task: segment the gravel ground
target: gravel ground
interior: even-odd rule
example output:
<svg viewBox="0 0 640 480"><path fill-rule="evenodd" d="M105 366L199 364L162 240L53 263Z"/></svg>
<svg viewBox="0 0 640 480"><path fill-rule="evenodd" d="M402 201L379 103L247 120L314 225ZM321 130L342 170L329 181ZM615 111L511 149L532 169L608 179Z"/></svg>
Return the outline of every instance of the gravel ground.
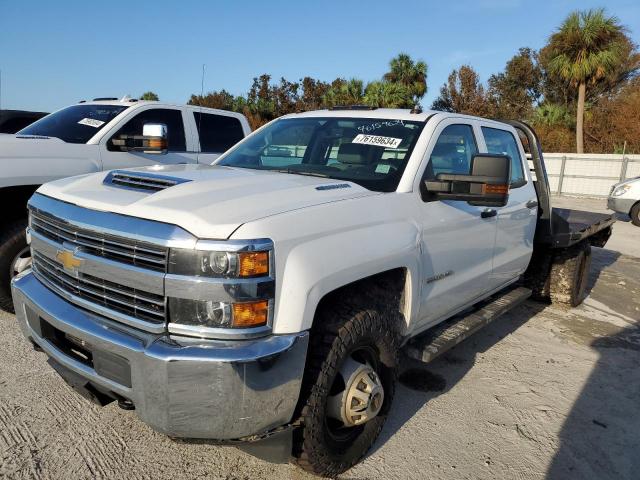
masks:
<svg viewBox="0 0 640 480"><path fill-rule="evenodd" d="M364 462L341 477L345 479L637 479L640 468L640 327L640 228L618 223L608 249L594 249L590 296L582 306L569 312L530 302L507 314L427 367L408 361L403 368L414 369L399 388L390 418L378 442ZM34 352L21 335L12 315L0 314L3 334L0 338L0 478L26 478L274 479L313 479L290 465L269 465L235 449L204 444L177 443L151 430L137 419L134 412L120 410L112 404L100 410L73 393L46 363L44 354ZM601 209L601 201L564 199L559 202L585 209Z"/></svg>

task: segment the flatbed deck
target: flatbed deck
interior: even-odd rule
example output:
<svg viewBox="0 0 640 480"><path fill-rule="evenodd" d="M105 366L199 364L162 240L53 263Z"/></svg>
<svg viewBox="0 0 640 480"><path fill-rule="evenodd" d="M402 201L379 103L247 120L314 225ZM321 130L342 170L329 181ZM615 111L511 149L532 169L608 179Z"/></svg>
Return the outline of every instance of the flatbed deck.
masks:
<svg viewBox="0 0 640 480"><path fill-rule="evenodd" d="M610 227L616 220L614 214L608 214L552 207L551 224L551 245L555 248L569 247Z"/></svg>

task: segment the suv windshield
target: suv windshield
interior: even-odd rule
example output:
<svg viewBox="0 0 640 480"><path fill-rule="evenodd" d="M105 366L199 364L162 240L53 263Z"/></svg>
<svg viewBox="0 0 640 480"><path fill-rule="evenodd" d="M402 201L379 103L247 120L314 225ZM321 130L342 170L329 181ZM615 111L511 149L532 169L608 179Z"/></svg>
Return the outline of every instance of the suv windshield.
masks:
<svg viewBox="0 0 640 480"><path fill-rule="evenodd" d="M318 176L351 181L373 191L389 192L396 190L412 150L423 127L424 122L363 118L295 118L278 120L239 144L221 159L216 165L276 171L294 174Z"/></svg>
<svg viewBox="0 0 640 480"><path fill-rule="evenodd" d="M47 116L19 131L16 135L30 135L56 137L67 143L86 143L90 139L116 116L130 106L110 105L80 104L68 107Z"/></svg>

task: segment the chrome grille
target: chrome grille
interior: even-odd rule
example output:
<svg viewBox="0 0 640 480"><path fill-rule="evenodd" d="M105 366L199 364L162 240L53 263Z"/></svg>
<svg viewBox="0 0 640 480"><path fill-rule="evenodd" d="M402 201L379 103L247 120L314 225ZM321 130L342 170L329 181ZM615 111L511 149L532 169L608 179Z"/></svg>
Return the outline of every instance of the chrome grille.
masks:
<svg viewBox="0 0 640 480"><path fill-rule="evenodd" d="M36 274L43 282L67 293L132 317L149 322L160 324L166 322L165 297L125 286L87 274L79 273L75 276L68 273L59 265L53 261L33 251L33 269Z"/></svg>
<svg viewBox="0 0 640 480"><path fill-rule="evenodd" d="M166 272L167 258L167 249L162 247L133 240L101 233L81 228L39 211L31 209L31 228L36 232L60 244L65 243L79 247L84 251L93 255L99 256L123 263L162 272Z"/></svg>

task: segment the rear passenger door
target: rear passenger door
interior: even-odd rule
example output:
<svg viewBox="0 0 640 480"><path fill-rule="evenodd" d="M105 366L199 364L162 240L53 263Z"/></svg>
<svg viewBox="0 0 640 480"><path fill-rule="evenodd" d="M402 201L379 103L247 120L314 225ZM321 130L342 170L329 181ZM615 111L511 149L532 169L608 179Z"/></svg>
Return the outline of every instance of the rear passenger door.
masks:
<svg viewBox="0 0 640 480"><path fill-rule="evenodd" d="M192 118L199 141L200 149L200 153L198 157L198 163L206 164L210 164L215 160L223 153L244 138L244 131L240 121L236 116L209 113L205 111L192 110L189 114Z"/></svg>
<svg viewBox="0 0 640 480"><path fill-rule="evenodd" d="M183 113L180 108L151 108L135 112L133 116L128 118L112 132L105 136L104 144L100 151L104 170L119 168L136 167L159 164L195 163L197 154L193 150L190 136L186 134ZM168 135L168 152L164 154L152 154L135 151L124 152L112 145L111 140L118 138L122 135L142 135L143 125L150 123L159 123L167 125Z"/></svg>
<svg viewBox="0 0 640 480"><path fill-rule="evenodd" d="M496 229L496 217L481 218L486 207L473 206L464 201L438 200L429 197L428 193L421 191L420 221L422 233L420 246L422 263L420 320L417 328L421 330L454 313L495 288L491 280L492 263ZM472 155L480 152L477 123L473 120L449 118L442 121L435 130L427 152L426 167L420 183L421 188L425 179L433 179L440 173L469 174Z"/></svg>
<svg viewBox="0 0 640 480"><path fill-rule="evenodd" d="M524 151L519 141L512 130L506 124L503 128L496 124L483 124L481 128L487 152L509 156L511 160L511 179L509 199L508 204L504 207L497 208L497 228L492 277L492 281L502 285L518 278L527 268L532 253L537 211L537 198L533 184L530 180Z"/></svg>

